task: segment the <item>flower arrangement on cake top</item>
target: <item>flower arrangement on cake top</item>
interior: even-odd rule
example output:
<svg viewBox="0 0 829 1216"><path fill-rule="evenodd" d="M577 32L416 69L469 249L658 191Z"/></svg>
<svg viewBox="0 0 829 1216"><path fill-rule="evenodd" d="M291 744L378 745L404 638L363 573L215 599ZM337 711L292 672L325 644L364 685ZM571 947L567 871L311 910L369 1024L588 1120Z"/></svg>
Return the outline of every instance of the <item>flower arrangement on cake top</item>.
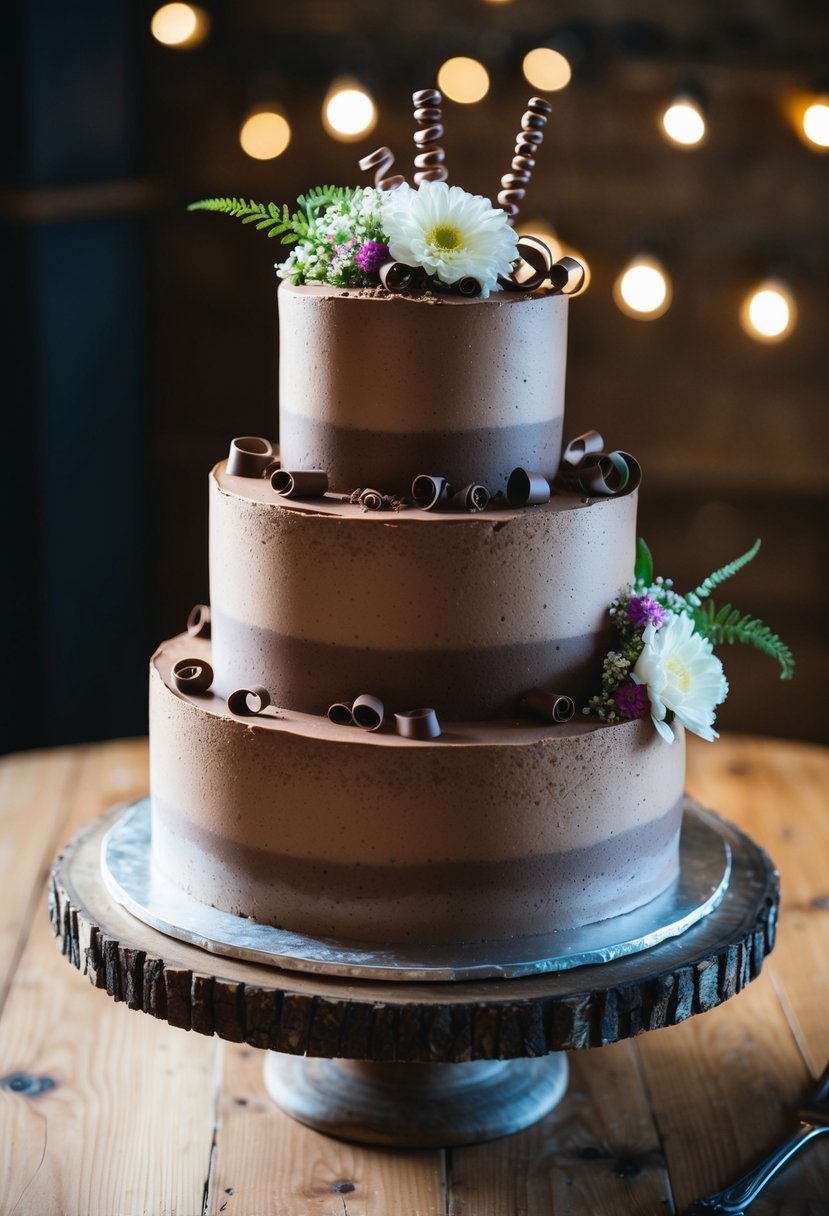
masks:
<svg viewBox="0 0 829 1216"><path fill-rule="evenodd" d="M584 269L570 257L555 263L549 249L535 238L518 238L512 226L533 171L551 106L541 98L531 98L518 131L510 171L502 175L496 207L488 199L448 184L444 150L435 142L443 136L439 90L427 89L413 93L416 151L414 188L400 175L388 175L395 156L384 146L359 161L361 170L375 169L375 187L320 186L299 197L295 212L286 205L226 197L203 199L188 208L229 214L292 247L285 259L275 264L279 277L296 285L323 284L343 288L381 287L396 293L452 291L462 295L485 297L506 287L528 291L549 282L550 288L570 295L584 283Z"/></svg>
<svg viewBox="0 0 829 1216"><path fill-rule="evenodd" d="M626 593L613 602L610 612L618 637L617 647L604 659L601 693L591 699L583 711L609 723L650 715L659 734L670 744L675 740L671 724L678 721L693 733L711 742L718 737L713 728L716 708L725 700L729 689L720 659L712 652L716 644L741 642L751 645L779 661L782 679L791 678L795 664L790 649L762 622L726 605L718 609L709 597L716 587L747 565L761 548L759 539L746 553L716 571L685 596L675 591L671 580L654 576L652 558L646 543L639 541L633 582Z"/></svg>

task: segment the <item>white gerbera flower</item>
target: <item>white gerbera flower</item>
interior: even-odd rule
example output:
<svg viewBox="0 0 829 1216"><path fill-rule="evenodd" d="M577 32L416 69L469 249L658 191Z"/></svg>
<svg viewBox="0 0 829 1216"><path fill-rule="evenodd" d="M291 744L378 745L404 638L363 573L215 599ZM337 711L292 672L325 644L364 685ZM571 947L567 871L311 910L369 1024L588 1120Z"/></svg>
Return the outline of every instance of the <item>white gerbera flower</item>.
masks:
<svg viewBox="0 0 829 1216"><path fill-rule="evenodd" d="M644 648L635 665L632 676L635 681L646 686L654 723L661 736L672 743L675 735L665 720L667 711L672 711L676 719L692 732L709 741L718 737L712 728L716 707L725 699L728 689L721 662L713 653L710 641L694 631L693 621L686 615L670 613L659 629L649 622L643 633Z"/></svg>
<svg viewBox="0 0 829 1216"><path fill-rule="evenodd" d="M517 237L503 210L493 208L489 200L440 181L425 181L415 191L405 183L383 197L382 222L391 256L406 265L421 267L449 285L469 276L481 282L483 298L499 289L498 276L508 274L517 256Z"/></svg>

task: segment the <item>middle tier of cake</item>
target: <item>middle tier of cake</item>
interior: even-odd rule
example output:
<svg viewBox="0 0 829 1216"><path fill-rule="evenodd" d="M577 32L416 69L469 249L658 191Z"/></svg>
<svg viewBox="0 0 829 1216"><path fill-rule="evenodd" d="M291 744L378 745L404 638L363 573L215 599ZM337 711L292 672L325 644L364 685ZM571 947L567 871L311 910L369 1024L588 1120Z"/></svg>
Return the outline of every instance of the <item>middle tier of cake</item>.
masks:
<svg viewBox="0 0 829 1216"><path fill-rule="evenodd" d="M522 509L491 509L478 515L417 510L369 512L330 496L310 503L279 498L267 480L232 476L219 464L210 477L210 591L215 689L223 698L239 687L265 686L278 706L323 715L330 705L368 692L380 698L390 713L428 706L448 721L513 716L525 692L540 686L572 697L579 709L599 687L602 659L613 641L607 606L629 584L635 556L637 494L595 500L556 494L548 504Z"/></svg>

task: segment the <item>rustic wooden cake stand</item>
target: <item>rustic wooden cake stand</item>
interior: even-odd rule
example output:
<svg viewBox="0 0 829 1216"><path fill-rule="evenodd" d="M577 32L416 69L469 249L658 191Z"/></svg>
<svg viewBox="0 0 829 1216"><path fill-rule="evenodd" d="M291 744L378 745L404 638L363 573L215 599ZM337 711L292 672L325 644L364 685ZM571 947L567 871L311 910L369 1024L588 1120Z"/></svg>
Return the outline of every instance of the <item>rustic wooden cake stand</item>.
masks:
<svg viewBox="0 0 829 1216"><path fill-rule="evenodd" d="M424 1148L473 1143L518 1131L544 1116L563 1096L567 1080L566 1050L603 1045L678 1022L719 1005L745 987L758 973L773 944L779 896L777 873L768 855L747 836L727 824L732 853L731 881L720 905L685 932L637 954L593 965L519 978L425 983L380 981L295 972L219 956L174 939L136 919L108 894L100 867L102 838L125 808L118 808L77 835L52 865L49 914L63 953L94 985L125 1004L176 1026L266 1050L265 1075L268 1091L291 1116L325 1133L370 1143Z"/></svg>

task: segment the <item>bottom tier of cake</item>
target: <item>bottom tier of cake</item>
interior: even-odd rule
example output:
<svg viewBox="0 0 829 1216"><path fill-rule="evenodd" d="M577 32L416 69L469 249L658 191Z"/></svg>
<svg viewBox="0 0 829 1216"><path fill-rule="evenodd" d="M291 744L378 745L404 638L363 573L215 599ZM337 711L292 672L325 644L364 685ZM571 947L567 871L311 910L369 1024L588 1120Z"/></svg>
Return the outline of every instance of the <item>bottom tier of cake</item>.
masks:
<svg viewBox="0 0 829 1216"><path fill-rule="evenodd" d="M150 724L153 866L201 901L255 920L314 937L370 945L495 940L569 928L629 911L659 895L676 877L684 775L684 743L681 731L672 747L659 738L648 719L607 726L582 718L558 727L525 719L445 724L437 741L410 741L385 728L375 733L271 706L257 717L237 717L213 694L188 695L176 689L171 668L182 658L210 660L209 642L184 635L161 647L151 665Z"/></svg>

